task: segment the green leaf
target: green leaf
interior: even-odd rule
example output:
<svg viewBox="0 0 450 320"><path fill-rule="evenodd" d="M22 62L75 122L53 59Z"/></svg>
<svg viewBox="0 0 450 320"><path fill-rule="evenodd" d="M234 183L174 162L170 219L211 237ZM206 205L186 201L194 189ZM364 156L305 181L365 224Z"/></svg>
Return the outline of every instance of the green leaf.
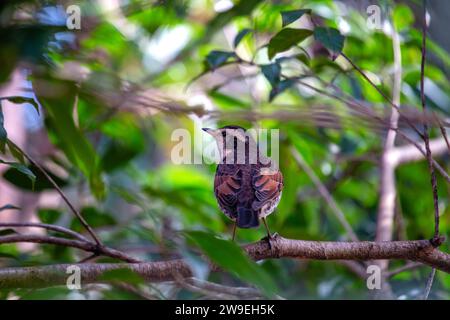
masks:
<svg viewBox="0 0 450 320"><path fill-rule="evenodd" d="M10 96L8 97L4 97L0 98L0 99L4 99L16 104L20 104L29 103L34 107L38 114L39 114L39 106L35 99L31 97L15 96Z"/></svg>
<svg viewBox="0 0 450 320"><path fill-rule="evenodd" d="M36 180L36 176L35 175L28 167L23 164L14 162L7 162L0 159L0 163L2 163L10 166L16 170L22 173L31 181L31 186L33 190L35 185Z"/></svg>
<svg viewBox="0 0 450 320"><path fill-rule="evenodd" d="M282 20L282 27L284 27L288 25L301 18L305 13L307 14L311 14L311 9L302 9L298 10L284 11L281 12Z"/></svg>
<svg viewBox="0 0 450 320"><path fill-rule="evenodd" d="M194 242L211 260L222 268L232 272L243 281L253 283L262 289L266 294L270 295L276 291L276 286L273 280L268 273L249 258L238 245L231 241L220 239L214 235L206 232L198 231L185 231L186 236Z"/></svg>
<svg viewBox="0 0 450 320"><path fill-rule="evenodd" d="M6 204L8 205L5 205L1 207L0 208L0 212L6 210L20 210L20 208L16 206L10 204Z"/></svg>
<svg viewBox="0 0 450 320"><path fill-rule="evenodd" d="M233 44L235 49L238 46L241 41L248 33L252 32L252 30L248 28L244 28L246 29L241 30L236 36Z"/></svg>
<svg viewBox="0 0 450 320"><path fill-rule="evenodd" d="M334 55L338 53L341 53L344 45L345 36L341 35L337 29L333 28L323 27L316 27L314 30L314 38L322 44L326 48L331 51Z"/></svg>
<svg viewBox="0 0 450 320"><path fill-rule="evenodd" d="M313 31L306 29L298 29L287 28L283 29L273 37L271 39L268 45L268 53L269 59L272 59L277 53L282 52L287 50L294 45L302 41L311 35Z"/></svg>
<svg viewBox="0 0 450 320"><path fill-rule="evenodd" d="M261 66L261 70L263 74L269 82L273 88L275 86L280 82L281 66L277 63L272 63L265 65Z"/></svg>
<svg viewBox="0 0 450 320"><path fill-rule="evenodd" d="M309 56L303 53L296 55L297 60L298 60L304 64L304 65L309 66L310 63Z"/></svg>
<svg viewBox="0 0 450 320"><path fill-rule="evenodd" d="M24 155L23 154L21 150L13 143L9 140L7 140L6 143L12 156L18 161L23 164L25 163Z"/></svg>
<svg viewBox="0 0 450 320"><path fill-rule="evenodd" d="M39 209L38 212L38 216L40 221L44 223L51 224L55 223L60 217L61 216L61 212L55 209Z"/></svg>
<svg viewBox="0 0 450 320"><path fill-rule="evenodd" d="M287 80L280 81L279 84L272 88L269 95L269 101L272 101L276 96L284 91L290 87L295 84L295 81L290 79L285 79Z"/></svg>
<svg viewBox="0 0 450 320"><path fill-rule="evenodd" d="M414 16L410 8L405 5L397 5L394 10L393 13L393 21L396 28L399 31L408 27L414 22Z"/></svg>
<svg viewBox="0 0 450 320"><path fill-rule="evenodd" d="M4 117L3 115L1 101L0 102L0 152L4 153L5 151L5 146L7 139L7 133L4 127Z"/></svg>
<svg viewBox="0 0 450 320"><path fill-rule="evenodd" d="M210 52L209 53L206 58L206 61L209 67L213 70L227 62L228 59L234 56L235 56L234 52L231 52L214 50Z"/></svg>
<svg viewBox="0 0 450 320"><path fill-rule="evenodd" d="M12 168L8 169L3 175L3 178L15 186L23 190L35 192L41 192L41 191L54 188L52 184L48 180L45 176L37 167L31 165L27 167L36 175L36 180L34 185L30 186L30 184L27 177L17 171L16 169ZM67 180L65 180L49 171L44 168L47 173L56 183L56 184L62 188L68 184Z"/></svg>

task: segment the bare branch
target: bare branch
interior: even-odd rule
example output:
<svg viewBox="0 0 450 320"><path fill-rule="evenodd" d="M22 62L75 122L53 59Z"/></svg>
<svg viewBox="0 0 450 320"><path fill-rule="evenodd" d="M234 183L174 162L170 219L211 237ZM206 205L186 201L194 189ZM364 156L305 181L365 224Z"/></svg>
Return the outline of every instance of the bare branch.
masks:
<svg viewBox="0 0 450 320"><path fill-rule="evenodd" d="M0 223L0 228L19 228L26 227L41 228L57 232L68 235L72 237L81 241L90 242L89 240L82 235L78 233L67 228L55 225L40 223L33 223L29 222L21 223L16 223L12 222L14 223Z"/></svg>
<svg viewBox="0 0 450 320"><path fill-rule="evenodd" d="M282 258L310 259L319 260L358 260L363 261L381 259L397 259L417 261L434 267L450 274L450 255L440 251L427 240L379 242L331 242L309 241L287 239L277 236L271 242L271 247L265 239L242 247L252 259L256 261L267 259ZM127 264L123 263L89 263L79 264L84 284L100 282L102 274L107 271L126 268L131 270L147 280L153 282L174 280L174 272L183 277L193 277L189 265L185 261L178 259L169 261L134 263ZM65 284L67 278L66 269L68 264L18 268L6 268L0 269L0 288L19 288L44 287ZM77 242L77 246L83 246L86 244L78 245L79 241L71 240Z"/></svg>
<svg viewBox="0 0 450 320"><path fill-rule="evenodd" d="M437 181L435 172L434 167L432 163L432 155L430 147L429 135L428 130L428 124L424 123L423 127L424 127L423 139L425 143L426 154L430 175L433 197L435 220L435 226L434 237L437 238L439 237L439 207L438 202ZM424 114L426 111L426 99L424 89L424 75L425 71L426 51L426 34L427 28L426 5L426 1L423 1L423 8L424 12L422 30L422 57L421 62L420 85L420 91L422 107Z"/></svg>
<svg viewBox="0 0 450 320"><path fill-rule="evenodd" d="M442 135L445 140L447 147L449 154L450 152L450 143L447 136L446 130L441 121L436 115L433 111L433 116L439 127Z"/></svg>
<svg viewBox="0 0 450 320"><path fill-rule="evenodd" d="M406 145L402 146L399 146L391 150L389 156L396 166L403 164L426 159L426 158L415 146L411 145ZM448 153L449 154L446 143L445 138L437 138L430 140L430 150L434 156ZM424 143L420 144L421 148L424 148Z"/></svg>
<svg viewBox="0 0 450 320"><path fill-rule="evenodd" d="M352 66L352 67L360 73L366 81L368 81L371 86L376 89L391 106L400 114L400 110L397 104L396 104L380 89L375 85L359 67L348 57L343 53L340 54L345 58L343 59L347 60ZM423 138L422 134L412 122L406 117L405 116L405 120L410 127L421 137Z"/></svg>
<svg viewBox="0 0 450 320"><path fill-rule="evenodd" d="M426 157L426 151L422 148L420 144L409 137L404 133L400 130L397 130L398 134L404 139L415 146L420 153L422 153L422 155ZM450 177L444 169L432 158L431 159L432 163L435 169L439 171L442 177L449 183L450 183Z"/></svg>
<svg viewBox="0 0 450 320"><path fill-rule="evenodd" d="M380 169L379 199L377 217L376 232L375 241L390 241L392 238L395 212L396 196L395 165L391 152L395 147L395 143L398 127L398 120L400 115L400 111L399 107L391 108L390 128L387 133L381 158ZM394 26L392 32L392 39L394 62L394 74L392 94L392 103L383 92L376 87L356 66L354 66L383 96L388 101L394 106L400 106L402 76L401 51L399 36L397 31ZM383 271L388 268L389 260L376 261Z"/></svg>
<svg viewBox="0 0 450 320"><path fill-rule="evenodd" d="M119 251L105 246L100 247L96 244L92 242L88 242L84 241L61 238L49 236L35 235L8 235L0 237L0 244L9 243L18 243L23 242L38 243L59 245L63 246L76 248L87 252L91 252L100 255L108 256L114 258L127 262L135 263L140 261Z"/></svg>
<svg viewBox="0 0 450 320"><path fill-rule="evenodd" d="M432 155L430 147L429 135L428 130L428 123L423 123L424 130L423 139L425 143L426 155L428 165L430 174L430 180L432 188L434 211L434 222L435 220L434 239L439 238L439 207L438 200L437 181L434 167L432 161ZM423 13L422 36L422 53L421 62L420 85L420 91L422 107L424 114L426 111L426 101L424 87L424 75L425 71L426 51L426 38L427 25L426 4L426 0L423 0L423 7L424 15ZM426 300L431 290L432 285L435 277L436 269L432 267L432 270L429 276L423 298Z"/></svg>

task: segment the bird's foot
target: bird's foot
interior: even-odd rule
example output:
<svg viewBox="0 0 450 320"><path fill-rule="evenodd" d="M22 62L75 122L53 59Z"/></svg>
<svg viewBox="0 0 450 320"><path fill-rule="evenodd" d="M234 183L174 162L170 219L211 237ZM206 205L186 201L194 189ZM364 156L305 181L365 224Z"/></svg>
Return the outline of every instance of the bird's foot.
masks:
<svg viewBox="0 0 450 320"><path fill-rule="evenodd" d="M279 237L278 233L276 232L272 234L269 234L263 238L262 239L262 240L267 241L269 246L270 250L272 250L272 244L271 242L277 238L278 237Z"/></svg>

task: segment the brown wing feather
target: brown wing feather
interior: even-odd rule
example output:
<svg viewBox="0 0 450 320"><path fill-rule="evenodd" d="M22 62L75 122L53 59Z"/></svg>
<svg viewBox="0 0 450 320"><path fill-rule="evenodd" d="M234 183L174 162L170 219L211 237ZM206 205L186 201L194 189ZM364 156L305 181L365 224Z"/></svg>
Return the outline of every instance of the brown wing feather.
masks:
<svg viewBox="0 0 450 320"><path fill-rule="evenodd" d="M271 206L279 197L283 188L283 177L280 171L272 172L267 173L267 172L262 173L261 169L253 178L253 184L255 192L256 199L251 207L255 210L259 210L267 204Z"/></svg>
<svg viewBox="0 0 450 320"><path fill-rule="evenodd" d="M234 176L228 175L224 175L216 174L214 182L214 191L219 205L222 211L228 216L233 219L236 217L237 193L241 187L239 179Z"/></svg>

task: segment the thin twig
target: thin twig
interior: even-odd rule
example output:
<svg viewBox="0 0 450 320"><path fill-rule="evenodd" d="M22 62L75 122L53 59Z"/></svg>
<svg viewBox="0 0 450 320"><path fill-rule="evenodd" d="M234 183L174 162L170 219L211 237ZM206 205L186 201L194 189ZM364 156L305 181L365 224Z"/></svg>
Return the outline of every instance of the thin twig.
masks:
<svg viewBox="0 0 450 320"><path fill-rule="evenodd" d="M205 280L201 280L193 277L191 278L187 278L185 281L197 287L210 291L215 291L213 292L228 294L234 296L237 298L247 298L258 297L263 298L264 296L260 290L254 288L242 287L235 287L227 286L211 282Z"/></svg>
<svg viewBox="0 0 450 320"><path fill-rule="evenodd" d="M53 179L40 164L36 161L23 150L10 140L8 140L29 162L41 171L41 172L48 180L60 195L69 208L72 212L79 220L83 226L88 232L94 240L96 242L97 246L102 247L103 245L99 238L94 231L80 213L69 200L63 191Z"/></svg>
<svg viewBox="0 0 450 320"><path fill-rule="evenodd" d="M423 300L427 300L431 291L431 290L435 276L436 272L436 269L434 268L432 268L432 270L428 278L425 289L423 297Z"/></svg>
<svg viewBox="0 0 450 320"><path fill-rule="evenodd" d="M408 136L400 130L397 130L398 134L402 136L403 140L404 139L415 146L423 155L424 157L428 156L426 154L426 151L420 146L418 142L415 141ZM449 183L450 183L450 177L444 169L432 158L431 160L433 164L434 168L438 170L443 178Z"/></svg>
<svg viewBox="0 0 450 320"><path fill-rule="evenodd" d="M348 100L337 95L320 89L314 86L304 82L300 80L297 80L298 83L311 89L319 93L342 102L351 106L362 108L366 108L357 102ZM402 136L405 140L412 144L426 157L426 153L418 143L412 139L402 131L398 128L387 127L390 129L396 130L398 135ZM433 165L440 173L445 180L450 184L450 177L444 169L432 158ZM377 116L373 116L373 118L385 126L384 120Z"/></svg>
<svg viewBox="0 0 450 320"><path fill-rule="evenodd" d="M99 256L97 253L94 253L78 261L79 264L84 263L86 263L93 260Z"/></svg>
<svg viewBox="0 0 450 320"><path fill-rule="evenodd" d="M375 85L359 67L347 56L343 53L340 54L344 57L345 61L346 60L351 64L354 69L358 71L370 85L378 91L389 104L400 113L399 107L380 89ZM409 126L422 138L424 138L422 134L412 122L407 118L405 118L406 121Z"/></svg>
<svg viewBox="0 0 450 320"><path fill-rule="evenodd" d="M409 163L426 159L426 155L424 155L413 145L408 144L406 145L398 146L391 150L391 161L393 161L396 167L402 164ZM446 143L444 138L436 138L430 140L430 148L432 152L433 156L449 154L450 156L450 153L447 149ZM424 148L424 143L420 143L421 147Z"/></svg>
<svg viewBox="0 0 450 320"><path fill-rule="evenodd" d="M407 271L413 270L426 265L422 264L424 263L410 262L403 266L392 270L386 273L386 278L390 278L400 273Z"/></svg>
<svg viewBox="0 0 450 320"><path fill-rule="evenodd" d="M430 174L430 180L432 188L433 197L434 213L435 221L434 236L433 240L439 238L439 209L437 185L437 181L435 171L432 162L432 155L430 147L428 128L428 124L426 122L423 124L424 130L424 139L426 151L427 160ZM422 38L422 57L421 62L420 85L420 92L423 111L425 115L426 109L426 101L424 87L424 79L426 55L426 41L427 23L426 0L423 0L423 11ZM432 267L432 270L428 278L425 290L423 297L424 300L428 299L429 294L435 277L436 269Z"/></svg>
<svg viewBox="0 0 450 320"><path fill-rule="evenodd" d="M20 242L39 243L50 244L76 248L87 252L91 252L98 255L102 255L107 256L121 260L126 262L135 263L140 261L124 253L114 249L105 246L99 247L96 243L70 239L55 237L51 236L33 235L8 235L0 237L0 244L9 243L22 243Z"/></svg>
<svg viewBox="0 0 450 320"><path fill-rule="evenodd" d="M428 125L425 121L424 125L423 123L424 131L423 135L425 144L426 153L430 175L431 184L432 188L434 209L435 223L434 237L437 238L439 237L439 209L438 200L437 181L435 171L432 162L432 156L430 146L428 129ZM424 89L424 76L425 70L426 52L426 35L427 29L426 4L426 0L423 0L423 8L424 12L423 19L424 19L422 27L422 57L421 62L420 85L420 92L423 111L425 115L426 109L426 101Z"/></svg>
<svg viewBox="0 0 450 320"><path fill-rule="evenodd" d="M313 182L321 195L328 204L334 214L346 231L349 237L353 241L358 241L358 238L344 214L327 189L309 166L305 161L302 156L295 148L291 147L291 152L294 158Z"/></svg>
<svg viewBox="0 0 450 320"><path fill-rule="evenodd" d="M34 223L28 222L22 223L18 223L12 222L14 223L0 223L0 228L11 228L30 227L37 228L41 228L49 230L54 231L71 236L81 241L90 242L87 238L80 234L67 228L55 225L40 223Z"/></svg>
<svg viewBox="0 0 450 320"><path fill-rule="evenodd" d="M442 135L445 140L447 147L447 148L450 154L450 143L447 136L446 130L441 121L437 116L434 111L433 113L432 113L435 120L438 124Z"/></svg>
<svg viewBox="0 0 450 320"><path fill-rule="evenodd" d="M233 300L238 298L234 296L226 293L212 291L204 288L198 287L192 284L187 282L183 276L177 273L173 273L175 283L179 286L187 290L192 292L197 293L208 298L208 299L229 300Z"/></svg>
<svg viewBox="0 0 450 320"><path fill-rule="evenodd" d="M143 299L144 300L158 300L158 297L155 296L151 294L137 288L133 285L123 282L114 282L113 285L120 289L131 293Z"/></svg>

